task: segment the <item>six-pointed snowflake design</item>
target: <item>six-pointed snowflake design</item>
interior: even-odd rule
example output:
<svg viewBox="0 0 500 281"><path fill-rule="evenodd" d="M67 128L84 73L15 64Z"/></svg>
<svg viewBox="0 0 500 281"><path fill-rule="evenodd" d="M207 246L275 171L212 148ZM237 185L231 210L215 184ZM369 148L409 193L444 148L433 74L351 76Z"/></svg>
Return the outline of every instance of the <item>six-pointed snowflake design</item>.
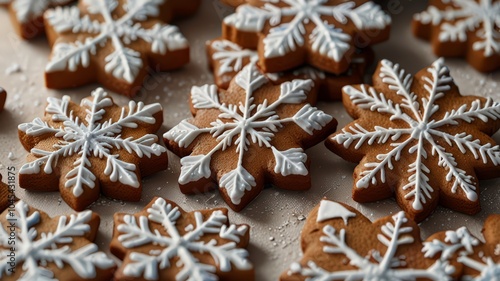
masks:
<svg viewBox="0 0 500 281"><path fill-rule="evenodd" d="M189 147L196 139L210 134L214 144L209 150L195 153L181 159L181 174L178 182L183 185L212 177L212 159L216 153L225 153L229 157L237 159L227 171L217 171L219 186L231 207L240 210L257 194L246 193L253 189L262 190L264 183L261 169L267 170L270 165L266 160L259 164L258 170L247 170L257 153L262 154L270 153L269 158L274 158L274 166L271 172L285 177L291 175L309 176L306 164L307 156L301 147L302 143L297 135L292 136L280 133L285 127L298 126L304 139L311 139L308 143L321 141L321 137L335 122L332 117L310 105L308 93L313 86L312 80L296 80L275 86L256 68L255 64L248 64L235 78L227 93L222 92L218 93L216 86L193 87L191 95L192 106L198 111L219 112L208 126L199 128L195 124L197 120L184 120L164 135L166 142L175 151ZM276 138L291 144L281 144L282 150L278 149L272 141ZM232 95L241 100L232 103L225 100ZM206 143L200 145L207 147ZM259 174L256 179L255 174Z"/></svg>
<svg viewBox="0 0 500 281"><path fill-rule="evenodd" d="M29 206L24 201L19 201L15 207L15 212L4 211L5 221L15 219L15 225L17 225L15 245L16 251L15 261L17 265L16 271L22 271L18 280L27 281L35 280L54 281L65 276L56 276L47 265L54 264L60 269L70 267L81 280L94 280L100 270L112 269L116 264L102 252L98 251L97 245L92 243L85 238L88 233L97 230L92 230L89 224L92 219L92 211L87 211L68 216L60 216L56 223L50 224L57 227L47 232L38 231L43 224L47 224L46 216L35 210L31 211ZM7 227L8 224L4 221L0 227L0 279L7 281L12 274L8 263L10 259L9 255L12 245L8 243L13 231ZM82 239L86 241L82 247L75 248L76 241ZM107 280L112 277L112 271L108 272Z"/></svg>
<svg viewBox="0 0 500 281"><path fill-rule="evenodd" d="M135 278L143 278L147 280L159 280L163 273L176 271L175 280L193 281L198 280L219 280L216 271L229 272L234 268L244 271L252 271L252 265L247 259L248 253L245 249L248 238L248 226L229 224L227 214L221 210L197 211L187 214L173 203L161 198L155 198L146 209L147 214L141 213L135 216L125 215L115 220L115 239L119 242L119 247L111 250L126 253L128 262L124 263L116 275L117 280ZM197 254L211 256L212 262L201 261L197 258ZM186 221L194 222L192 224L186 225ZM183 229L179 229L179 225L185 225Z"/></svg>
<svg viewBox="0 0 500 281"><path fill-rule="evenodd" d="M339 255L345 256L348 261L343 263L345 268L340 267L333 271L330 269L319 266L314 260L317 255L308 255L302 263L293 263L288 272L282 276L281 280L287 280L284 276L294 277L299 276L304 277L309 281L323 281L346 280L354 281L369 280L415 280L421 278L427 280L452 280L450 275L455 269L446 262L436 261L427 268L412 268L413 264L407 264L402 254L408 253L399 249L400 247L414 244L413 227L406 224L408 220L404 212L400 212L390 218L376 232L369 235L376 235L378 242L387 248L383 255L375 248L366 255L358 252L348 244L348 235L353 236L357 234L351 232L347 233L345 228L336 228L328 223L322 229L320 240L324 245L322 249L324 254L332 255L332 259L338 260ZM338 209L344 207L337 204ZM363 216L358 213L354 216ZM335 219L340 220L341 216ZM426 263L421 263L419 267ZM345 221L348 226L348 220Z"/></svg>
<svg viewBox="0 0 500 281"><path fill-rule="evenodd" d="M493 134L492 129L497 127L500 120L500 104L488 99L474 96L464 97L460 95L441 58L428 68L420 72L416 82L396 64L383 60L373 78L384 88L374 88L366 85L350 86L344 88L344 103L347 108L356 108L353 118L359 118L329 139L327 144L333 151L342 155L348 150L362 156L354 161L364 160L355 173L355 193L361 194L366 190L372 188L388 188L396 186L403 190L395 193L402 202L411 202L405 210L412 217L419 221L429 214L432 210L428 208L438 196L439 188L448 190L439 195L446 196L450 193L475 211L479 210L477 191L477 182L474 167L498 168L500 161L500 147L484 133ZM443 169L447 184L434 184L443 179L436 177L432 170ZM407 160L407 166L398 165ZM373 151L384 152L375 156ZM370 120L378 120L375 124ZM394 178L393 173L399 174ZM379 194L388 194L384 191ZM471 211L458 209L458 211Z"/></svg>
<svg viewBox="0 0 500 281"><path fill-rule="evenodd" d="M311 53L318 54L323 57L322 61L332 61L336 64L350 58L353 47L353 37L363 30L379 30L381 35L390 23L390 18L383 12L379 6L370 1L366 1L359 5L352 1L314 0L281 0L277 1L262 1L264 6L260 7L245 4L238 7L236 13L226 17L224 21L225 25L242 32L264 33L263 42L263 49L264 58L269 59L284 56L300 48L307 48ZM318 62L312 62L316 67L339 74L347 70L348 64L341 68ZM261 60L262 66L266 72L273 71L283 71L288 69L268 69L269 65L265 64L265 60ZM265 30L266 23L271 26L270 30ZM230 38L226 38L234 42L239 43ZM372 39L372 43L380 40ZM257 48L258 44L250 47Z"/></svg>
<svg viewBox="0 0 500 281"><path fill-rule="evenodd" d="M438 26L440 29L437 37L438 43L445 42L470 42L473 51L482 52L485 60L493 56L500 56L500 1L492 0L441 0L444 10L432 5L425 11L415 15L415 21L424 25Z"/></svg>
<svg viewBox="0 0 500 281"><path fill-rule="evenodd" d="M423 251L428 258L433 258L439 254L439 259L444 262L455 260L463 265L465 268L473 270L477 272L472 276L468 275L469 270L463 272L462 280L477 281L485 281L500 280L500 244L496 244L492 241L488 241L490 237L486 237L486 243L482 244L479 240L472 236L466 227L462 227L454 231L447 231L443 234L439 233L435 235L439 238L430 238L424 245ZM500 215L492 215L485 223L484 230L494 226L498 228L490 231L497 235L500 233L497 221L500 217ZM498 236L490 238L498 240Z"/></svg>
<svg viewBox="0 0 500 281"><path fill-rule="evenodd" d="M99 194L96 183L102 177L107 177L113 183L119 183L137 191L140 196L141 184L138 176L139 172L137 165L143 157L163 159L166 155L166 149L158 144L158 137L154 134L161 124L161 120L156 120L155 115L163 112L160 104L145 105L131 101L128 108L120 108L114 104L113 100L101 89L97 89L92 93L92 97L82 100L82 109L77 112L85 112L85 115L73 112L76 105L70 102L70 98L66 96L61 99L49 98L46 112L50 117L44 119L36 118L32 122L19 125L19 129L25 136L20 139L37 159L22 166L20 170L21 184L24 177L39 177L42 172L47 175L53 174L55 169L64 158L70 158L74 166L59 180L61 193L67 202L72 198L79 198L85 193L91 193L90 197L95 199ZM135 139L131 130L144 125L150 133ZM104 171L97 171L92 164L92 159L106 159L106 165ZM137 162L136 164L122 160L121 154L133 155ZM161 164L157 165L152 169L166 169L166 161L160 160ZM79 210L87 207L80 205L70 205L75 209ZM50 149L45 144L50 144L55 142ZM72 191L63 193L62 189L67 189ZM22 188L32 188L28 184ZM29 148L34 141L38 143Z"/></svg>
<svg viewBox="0 0 500 281"><path fill-rule="evenodd" d="M157 19L161 12L165 0L82 0L80 7L58 8L47 12L45 16L47 22L59 35L62 40L56 40L51 57L46 68L47 73L66 71L73 72L82 67L87 68L93 63L97 63L104 71L119 80L131 84L137 81L139 73L148 65L148 52L144 53L144 48L140 44L147 44L150 53L162 56L162 60L170 61L170 52L183 50L188 51L187 40L182 36L177 27L165 24ZM97 55L107 45L111 45L112 51L104 57L104 61L96 61ZM157 65L152 65L155 70ZM172 69L173 65L167 68Z"/></svg>
<svg viewBox="0 0 500 281"><path fill-rule="evenodd" d="M324 98L328 100L336 100L340 99L342 94L341 90L343 86L361 83L366 67L370 62L372 57L371 50L364 50L361 52L357 52L351 63L349 69L344 73L340 75L328 74L321 70L311 66L304 66L290 71L275 73L265 73L266 77L273 81L274 84L279 84L296 79L309 79L313 80L321 93L320 98ZM227 89L230 82L239 71L245 66L258 60L258 53L253 50L244 48L230 41L223 39L216 39L207 43L207 49L209 56L209 61L212 68L215 82L219 88Z"/></svg>

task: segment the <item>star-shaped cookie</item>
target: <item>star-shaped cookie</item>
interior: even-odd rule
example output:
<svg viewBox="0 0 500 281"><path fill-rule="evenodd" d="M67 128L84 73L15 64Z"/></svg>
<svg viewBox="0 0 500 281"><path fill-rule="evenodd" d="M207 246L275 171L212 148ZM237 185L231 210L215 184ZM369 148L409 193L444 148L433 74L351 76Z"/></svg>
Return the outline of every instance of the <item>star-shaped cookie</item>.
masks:
<svg viewBox="0 0 500 281"><path fill-rule="evenodd" d="M181 157L181 173L179 179L180 188L183 193L204 192L218 187L223 198L233 210L240 211L259 194L266 184L272 184L283 189L304 190L311 187L311 179L308 169L310 161L303 150L320 142L331 132L335 130L337 122L333 117L310 105L317 100L312 80L295 80L278 85L274 85L256 68L255 64L249 64L233 79L227 91L217 89L216 85L207 85L200 87L193 87L191 93L191 110L195 118L184 120L164 135L166 146Z"/></svg>
<svg viewBox="0 0 500 281"><path fill-rule="evenodd" d="M465 57L471 66L482 72L490 72L500 68L500 1L496 0L430 0L428 9L415 15L413 22L413 31L416 36L431 41L435 55L447 57Z"/></svg>
<svg viewBox="0 0 500 281"><path fill-rule="evenodd" d="M500 276L500 215L497 214L489 216L486 220L482 231L485 241L484 243L470 234L469 230L465 226L453 231L445 231L433 235L426 240L423 251L428 258L438 258L442 261L451 263L455 268L456 274L462 276L461 280L484 281L488 281L499 280Z"/></svg>
<svg viewBox="0 0 500 281"><path fill-rule="evenodd" d="M347 111L355 120L333 135L326 142L327 147L348 161L359 162L354 172L353 199L359 202L370 202L394 196L397 202L412 220L422 221L435 209L437 204L468 214L475 214L480 210L479 193L479 179L498 177L500 173L500 148L490 136L496 132L500 126L500 104L488 98L461 95L442 59L438 59L430 66L418 72L414 79L396 64L386 60L381 61L373 77L373 86L365 85L348 86L343 89L343 102Z"/></svg>
<svg viewBox="0 0 500 281"><path fill-rule="evenodd" d="M275 84L279 84L296 79L312 79L318 88L319 98L328 101L342 99L342 86L362 83L366 69L370 66L373 61L374 54L370 47L362 50L357 50L352 62L347 72L339 75L331 74L310 66L305 66L285 72L264 74ZM254 62L258 60L258 54L256 50L246 49L230 41L223 39L217 39L207 42L206 46L209 64L213 72L215 84L222 89L227 89L230 82L239 71L250 62Z"/></svg>
<svg viewBox="0 0 500 281"><path fill-rule="evenodd" d="M88 210L80 213L51 218L46 214L29 206L23 201L19 201L13 210L9 209L0 214L0 279L4 281L25 280L72 280L76 281L91 280L110 280L116 268L115 262L99 250L97 245L93 243L97 235L100 219L98 215Z"/></svg>
<svg viewBox="0 0 500 281"><path fill-rule="evenodd" d="M281 281L302 281L381 280L401 281L408 280L450 280L456 276L454 269L449 262L424 257L423 248L419 226L414 222L402 211L396 214L382 218L372 223L355 209L340 203L323 199L317 207L313 209L309 215L301 234L301 241L303 256L300 261L292 264L280 277Z"/></svg>
<svg viewBox="0 0 500 281"><path fill-rule="evenodd" d="M159 103L147 105L130 101L128 107L118 107L103 89L96 89L90 98L83 99L80 106L72 102L67 95L61 99L49 98L44 117L35 119L31 122L19 125L19 139L28 152L27 163L22 166L19 172L19 183L21 188L37 191L59 191L63 199L75 210L82 210L96 200L100 194L116 199L130 201L140 201L142 190L141 178L162 170L167 169L167 156L166 149L157 143L158 139L156 133L163 123L163 109Z"/></svg>
<svg viewBox="0 0 500 281"><path fill-rule="evenodd" d="M154 198L143 210L133 215L121 214L114 214L114 224L113 239L111 243L111 252L124 261L114 277L116 281L129 280L233 280L250 281L255 279L253 266L248 259L248 253L246 249L249 243L249 226L230 224L227 209L209 209L189 212L185 212L176 203L160 198Z"/></svg>
<svg viewBox="0 0 500 281"><path fill-rule="evenodd" d="M389 16L382 11L381 7L371 1L313 0L309 1L297 0L285 0L269 1L257 0L238 6L235 13L226 17L223 23L223 37L245 48L258 50L259 66L266 73L280 72L290 70L305 64L316 67L330 73L341 74L347 71L357 48L364 48L388 39L391 20Z"/></svg>
<svg viewBox="0 0 500 281"><path fill-rule="evenodd" d="M189 49L188 42L175 26L165 24L176 16L183 15L193 11L199 4L200 0L171 0L167 1L159 0L109 0L87 1L81 0L78 6L69 7L50 10L45 13L45 20L49 42L52 46L52 52L45 70L45 80L48 88L60 89L85 85L92 82L99 82L109 89L126 96L133 97L140 90L147 75L155 72L176 69L189 62Z"/></svg>

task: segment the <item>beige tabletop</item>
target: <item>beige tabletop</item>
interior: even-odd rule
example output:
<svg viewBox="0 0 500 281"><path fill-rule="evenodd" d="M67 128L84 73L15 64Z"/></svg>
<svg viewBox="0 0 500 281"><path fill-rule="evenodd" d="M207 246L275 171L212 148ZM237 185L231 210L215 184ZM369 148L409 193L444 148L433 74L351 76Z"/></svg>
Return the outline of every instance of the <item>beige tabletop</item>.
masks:
<svg viewBox="0 0 500 281"><path fill-rule="evenodd" d="M274 188L265 189L244 211L237 213L230 211L230 219L235 223L245 223L251 226L250 258L254 261L258 281L273 280L293 261L300 257L300 231L310 210L324 197L346 203L354 207L373 220L400 211L393 199L367 204L358 204L351 199L352 173L355 165L346 162L332 153L321 144L307 151L312 163L311 171L313 182L312 190L302 192L287 191ZM21 41L15 34L9 23L7 11L1 9L0 14L0 86L6 89L9 93L6 109L0 116L0 173L5 174L8 166L20 168L24 161L26 154L17 137L17 125L43 115L46 97L68 95L77 102L96 88L97 84L67 91L55 91L44 88L43 72L50 50L45 39L41 38L30 42ZM204 0L202 8L196 16L176 23L191 43L191 63L178 71L156 75L147 82L147 89L135 99L148 103L159 102L163 105L165 122L160 133L164 133L184 118L189 117L188 98L191 86L212 83L211 75L207 67L204 46L205 41L219 36L221 18L229 13L229 9L221 6L217 0ZM175 201L187 211L226 206L217 192L188 196L181 194L177 184L180 169L178 157L170 153L169 169L144 179L144 190L140 202L123 202L102 197L89 208L101 215L102 221L97 241L102 250L107 250L112 233L114 212L132 213L139 211L155 196L161 196ZM436 58L431 52L430 45L414 38L410 32L410 22L413 13L424 9L425 1L391 0L385 7L393 16L393 30L389 41L376 47L377 59L385 58L401 64L407 71L414 73L432 63ZM475 216L468 216L439 207L433 215L421 224L423 238L437 231L456 228L463 225L468 226L474 234L479 235L484 220L489 214L500 213L500 179L480 182L482 211ZM491 97L500 101L500 71L493 74L479 74L461 59L447 59L446 62L462 93ZM17 195L30 204L52 215L67 214L72 212L57 192L47 193L30 193L18 188ZM340 103L320 103L318 107L337 118L340 128L351 120ZM125 97L113 95L117 103L124 105L129 101ZM496 134L494 139L500 143L500 134Z"/></svg>

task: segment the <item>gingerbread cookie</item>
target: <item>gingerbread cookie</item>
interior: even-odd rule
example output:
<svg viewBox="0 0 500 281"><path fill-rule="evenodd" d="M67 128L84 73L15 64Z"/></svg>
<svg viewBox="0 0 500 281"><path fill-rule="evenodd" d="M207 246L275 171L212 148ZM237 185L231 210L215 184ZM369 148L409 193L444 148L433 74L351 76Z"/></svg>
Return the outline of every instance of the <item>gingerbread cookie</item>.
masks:
<svg viewBox="0 0 500 281"><path fill-rule="evenodd" d="M294 263L280 277L280 281L317 280L402 280L451 280L455 269L448 262L424 257L423 248L418 225L410 219L402 211L394 215L385 217L372 223L355 209L340 203L324 199L309 215L301 234L301 243L304 254L300 262Z"/></svg>
<svg viewBox="0 0 500 281"><path fill-rule="evenodd" d="M113 238L111 242L111 252L124 261L115 275L115 281L130 280L210 280L254 280L254 270L248 259L248 253L246 249L249 243L249 226L230 224L227 209L216 209L186 212L173 202L160 198L155 198L140 212L133 215L115 214Z"/></svg>
<svg viewBox="0 0 500 281"><path fill-rule="evenodd" d="M100 220L98 215L90 211L64 216L51 218L46 214L29 206L24 201L19 201L15 206L15 210L5 210L0 216L0 264L0 277L2 281L19 280L111 280L116 267L114 261L107 257L105 253L98 250L98 246L93 243L97 234Z"/></svg>
<svg viewBox="0 0 500 281"><path fill-rule="evenodd" d="M479 71L486 72L493 71L500 68L500 1L496 0L433 0L429 2L429 7L424 11L415 15L413 22L413 31L416 36L428 40L432 43L435 55L446 57L465 57L470 64Z"/></svg>
<svg viewBox="0 0 500 281"><path fill-rule="evenodd" d="M275 84L279 84L296 79L312 79L319 88L320 99L327 100L337 100L341 99L342 94L341 90L343 86L362 83L366 68L373 62L373 52L369 47L366 50L358 50L347 72L340 75L330 74L316 68L308 66L304 66L297 69L285 72L264 74ZM247 64L258 60L258 56L256 51L249 49L244 49L240 46L227 40L221 39L216 39L208 42L206 46L208 56L209 64L213 71L215 83L220 89L227 89L230 82L239 71Z"/></svg>
<svg viewBox="0 0 500 281"><path fill-rule="evenodd" d="M19 125L19 137L26 150L30 151L26 164L22 166L19 172L20 188L36 191L60 191L62 197L74 210L82 210L99 198L101 192L106 196L116 199L130 201L139 201L142 190L141 177L147 176L159 171L167 169L167 156L166 149L157 143L158 138L155 134L163 123L163 110L160 104L145 105L141 102L130 101L128 108L115 105L112 99L101 88L93 91L92 96L83 100L80 106L70 101L69 97L65 95L62 99L48 98L45 118L35 118L32 122Z"/></svg>
<svg viewBox="0 0 500 281"><path fill-rule="evenodd" d="M462 280L486 281L493 280L499 280L500 276L500 215L490 215L485 222L483 230L483 234L486 242L482 243L476 238L472 236L466 227L462 227L455 231L440 232L432 236L425 242L423 251L428 258L438 258L443 262L449 262L454 265L456 273L462 276Z"/></svg>
<svg viewBox="0 0 500 281"><path fill-rule="evenodd" d="M496 132L500 126L500 104L489 99L476 96L462 96L441 58L429 67L420 71L414 79L396 64L386 60L381 61L373 77L374 86L360 85L344 87L343 103L347 111L355 120L333 135L326 142L327 147L348 161L359 162L354 172L353 199L359 202L370 202L390 197L394 194L399 205L413 219L419 222L426 218L435 208L438 203L453 210L469 214L476 214L480 209L478 180L500 176L500 148L490 136Z"/></svg>
<svg viewBox="0 0 500 281"><path fill-rule="evenodd" d="M90 1L81 0L78 6L49 10L45 15L48 39L53 48L50 58L45 70L45 80L48 88L59 89L81 86L96 81L115 92L132 97L139 91L147 75L152 72L176 69L189 62L189 51L188 42L179 31L177 27L165 24L178 15L178 11L183 15L195 9L201 0L175 0L169 1L155 0L134 1L130 0Z"/></svg>
<svg viewBox="0 0 500 281"><path fill-rule="evenodd" d="M3 111L5 104L7 96L7 95L6 91L2 88L0 86L0 112Z"/></svg>
<svg viewBox="0 0 500 281"><path fill-rule="evenodd" d="M247 4L239 5L235 13L225 18L223 25L223 37L245 48L256 49L259 55L259 67L266 73L280 72L290 70L304 64L310 65L331 73L341 74L347 71L355 53L355 48L364 48L385 40L389 37L391 18L383 12L379 6L370 1L363 0L351 1L327 0L323 1L279 0L270 2L261 0L247 0Z"/></svg>
<svg viewBox="0 0 500 281"><path fill-rule="evenodd" d="M0 5L8 6L12 23L16 32L20 36L24 39L31 39L39 35L44 33L44 27L43 14L48 9L60 6L65 6L75 1L73 0L0 0Z"/></svg>
<svg viewBox="0 0 500 281"><path fill-rule="evenodd" d="M227 91L222 90L218 91L215 85L208 85L193 88L191 92L191 110L195 118L184 120L164 135L166 146L181 157L181 173L179 179L180 188L183 193L205 192L218 186L224 199L233 210L240 211L259 194L266 184L272 184L283 189L304 190L310 188L311 180L308 169L310 162L304 150L318 143L336 128L337 122L333 117L311 106L316 99L312 80L296 80L278 85L274 85L256 68L255 64L249 64L233 79Z"/></svg>

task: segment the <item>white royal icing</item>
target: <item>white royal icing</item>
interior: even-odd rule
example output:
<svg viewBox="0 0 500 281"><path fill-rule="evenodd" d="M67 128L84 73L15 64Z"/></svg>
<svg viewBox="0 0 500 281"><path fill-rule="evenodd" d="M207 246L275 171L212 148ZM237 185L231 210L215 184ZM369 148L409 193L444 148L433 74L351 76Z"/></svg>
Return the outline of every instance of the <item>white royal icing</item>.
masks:
<svg viewBox="0 0 500 281"><path fill-rule="evenodd" d="M332 120L331 116L307 104L305 105L292 116L277 115L276 109L282 105L291 104L300 104L305 100L314 83L310 80L296 80L281 84L281 93L278 99L270 103L267 99L261 104L255 103L253 93L263 85L269 82L268 78L258 71L255 65L251 63L235 76L236 84L246 91L245 102L239 105L220 103L216 85L193 88L191 94L193 106L197 109L216 109L220 111L219 118L213 122L209 128L198 128L187 121L183 121L164 135L166 139L175 141L182 147L187 147L201 134L210 134L219 142L211 151L204 155L187 156L181 159L181 172L179 183L184 184L211 177L210 163L212 155L218 151L223 151L234 145L238 158L237 166L223 175L219 182L220 188L225 188L233 204L239 204L246 191L251 190L256 184L255 179L243 166L244 156L252 143L257 144L261 147L271 148L276 161L275 172L284 176L289 175L304 175L309 174L305 165L307 158L302 148L295 148L284 151L278 151L271 143L277 132L287 123L294 123L300 127L306 132L312 135L314 130L321 130L326 124Z"/></svg>
<svg viewBox="0 0 500 281"><path fill-rule="evenodd" d="M248 49L245 49L238 45L230 41L226 40L215 40L210 44L214 51L212 55L212 59L220 62L220 66L217 74L221 75L232 72L239 72L245 65L243 62L244 59L248 59L250 61L257 61L258 55L256 51Z"/></svg>
<svg viewBox="0 0 500 281"><path fill-rule="evenodd" d="M248 60L250 62L256 62L258 59L258 54L256 51L249 49L245 49L238 45L228 40L220 39L222 40L214 40L211 44L213 52L211 60L218 61L219 65L216 75L223 75L229 73L238 72L247 64L244 64L244 60ZM327 78L327 74L323 71L314 67L308 66L307 65L293 70L291 73L294 77L300 77L306 79L311 79L315 81L323 81ZM278 81L285 76L288 78L288 72L279 72L275 73L265 73L266 77L274 82ZM354 58L351 63L353 65L366 63L365 59L360 57L361 58ZM352 75L352 67L344 74L348 75ZM221 77L225 79L227 77Z"/></svg>
<svg viewBox="0 0 500 281"><path fill-rule="evenodd" d="M11 0L0 0L0 4L11 4L15 12L17 20L22 23L26 23L39 17L43 15L43 14L49 7L68 4L72 0Z"/></svg>
<svg viewBox="0 0 500 281"><path fill-rule="evenodd" d="M90 280L96 277L97 269L109 269L116 264L104 253L99 251L96 244L90 243L78 249L72 249L71 245L75 237L84 237L91 229L88 223L92 216L92 212L88 210L80 213L60 217L55 230L42 233L36 229L40 225L41 216L38 210L29 214L29 207L24 201L18 201L15 206L15 216L6 215L7 220L15 219L15 224L18 228L14 232L3 223L0 227L0 280L12 274L8 263L12 260L8 255L12 246L9 242L13 232L16 236L15 242L15 263L19 265L15 270L21 272L19 280L23 281L40 280L54 280L54 273L48 265L54 265L59 269L70 268L81 278Z"/></svg>
<svg viewBox="0 0 500 281"><path fill-rule="evenodd" d="M65 188L71 188L74 196L79 197L84 193L84 187L93 188L100 172L107 176L112 181L138 188L140 184L137 174L137 167L120 159L119 155L111 153L115 150L134 154L138 157L150 157L154 155L158 156L166 152L165 148L157 144L158 137L153 134L148 134L136 139L131 138L123 139L121 133L124 128L138 128L139 122L153 125L156 121L153 115L163 110L160 104L145 105L141 102L130 101L128 109L123 108L120 117L117 121L102 119L107 109L115 105L104 90L99 88L92 93L93 100L86 99L82 100L82 106L86 108L87 114L84 121L74 116L73 112L69 110L70 99L67 95L61 99L49 98L46 113L51 115L53 121L60 122L60 127L52 126L38 118L29 123L20 124L18 129L33 137L48 135L61 139L58 143L54 144L51 151L35 147L30 152L38 158L22 166L19 174L38 174L42 171L47 174L51 174L61 158L70 157L76 154L80 155L73 164L73 168L65 176ZM94 157L108 160L104 171L94 171L89 158Z"/></svg>
<svg viewBox="0 0 500 281"><path fill-rule="evenodd" d="M317 222L321 222L335 218L341 218L346 226L348 223L348 219L356 216L356 214L348 210L343 206L339 203L328 200L322 200L319 209L318 208Z"/></svg>
<svg viewBox="0 0 500 281"><path fill-rule="evenodd" d="M388 222L381 227L380 233L376 232L372 235L376 235L379 242L388 248L383 255L379 251L373 250L367 253L357 253L355 249L351 248L348 243L347 235L345 229L336 229L330 225L326 225L322 230L324 235L319 240L324 243L323 252L327 254L336 255L345 255L348 260L348 264L356 268L354 269L346 269L332 272L327 269L321 267L312 260L308 261L305 267L297 263L293 263L290 268L289 275L299 275L311 281L320 280L330 281L337 280L387 280L398 281L422 279L439 281L440 280L451 280L451 275L455 269L446 262L437 261L427 268L421 269L405 268L405 260L400 256L396 256L399 246L411 244L415 241L411 234L413 228L405 225L408 220L403 212L400 212L393 216L393 222Z"/></svg>
<svg viewBox="0 0 500 281"><path fill-rule="evenodd" d="M176 225L177 221L181 216L181 212L163 199L159 197L148 211L148 216L140 216L137 221L135 217L128 215L124 216L123 223L118 225L117 229L120 233L118 240L125 248L129 249L129 263L125 265L123 272L127 277L140 277L149 280L159 280L159 272L172 266L169 261L177 257L179 261L175 266L181 268L174 280L219 280L215 273L217 268L222 272L230 272L233 266L239 270L247 270L253 267L247 258L248 254L246 249L240 248L236 245L248 231L248 227L244 225L240 226L232 224L226 225L228 218L221 210L214 210L209 217L204 219L202 213L198 212L194 213L196 224L186 227L184 235L180 233ZM161 249L144 253L136 252L133 248L149 245L161 246ZM215 260L215 266L203 263L193 253L209 255ZM214 238L207 242L202 239L207 235L212 237L215 235L228 241L219 244ZM164 235L156 230L150 231L153 224L163 228L168 235Z"/></svg>
<svg viewBox="0 0 500 281"><path fill-rule="evenodd" d="M347 148L352 147L357 150L365 143L369 145L391 143L392 148L375 158L379 161L363 164L367 168L360 174L360 178L356 183L356 188L368 188L370 184L377 184L379 176L381 183L386 183L385 169L395 169L395 162L399 161L404 150L407 149L407 156L414 155L415 159L408 165L407 170L410 174L407 185L403 186L403 190L409 190L404 199L413 200L412 207L416 210L421 210L428 199L432 198L431 194L434 190L429 180L430 169L425 165L424 160L428 161L431 156L435 156L438 163L446 172L445 180L453 183L451 192L457 193L458 187L470 201L477 201L476 184L477 180L459 167L454 155L445 148L444 144L458 147L463 154L472 154L475 159L479 159L484 163L500 164L500 147L489 143L481 144L480 140L464 133L448 133L448 129L458 125L459 121L470 123L477 120L484 122L500 118L500 104L488 99L484 102L478 99L468 104L464 104L443 114L438 114L440 109L436 101L444 97L449 90L453 81L442 59L438 59L427 69L428 75L422 79L424 83L423 90L427 95L419 98L412 90L412 79L411 74L406 74L398 65L386 60L381 61L380 76L389 89L396 92L400 100L391 100L382 93L378 93L374 88L362 86L360 90L347 85L343 90L357 107L390 116L390 120L399 120L406 123L408 127L396 128L385 128L381 126L376 126L372 129L367 129L358 124L344 129L332 139ZM423 147L429 145L431 151Z"/></svg>
<svg viewBox="0 0 500 281"><path fill-rule="evenodd" d="M232 26L241 31L258 32L262 31L267 22L272 26L264 40L264 57L271 58L284 55L295 50L305 44L305 36L308 35L312 51L339 62L351 47L351 36L343 31L340 27L329 23L324 19L328 17L342 23L346 23L349 19L359 30L368 29L384 29L391 22L390 17L383 12L379 6L369 1L357 7L355 3L351 1L336 5L329 5L326 0L278 0L276 1L267 1L263 7L257 7L247 4L240 5L235 13L225 18L225 23ZM310 34L306 31L305 24L313 23L315 27ZM293 18L286 23L282 18Z"/></svg>
<svg viewBox="0 0 500 281"><path fill-rule="evenodd" d="M476 277L468 276L463 276L463 280L476 281L495 281L500 279L500 263L495 263L492 257L479 253L474 257L475 252L474 247L480 244L479 240L472 236L466 227L462 227L454 231L446 231L445 239L445 243L437 239L435 239L429 242L424 242L424 246L423 251L426 257L431 258L440 253L439 259L443 262L449 262L457 252L459 254L457 261L466 267L471 268L479 272L479 273Z"/></svg>
<svg viewBox="0 0 500 281"><path fill-rule="evenodd" d="M492 0L440 0L447 5L445 10L441 10L434 6L429 6L427 10L415 15L415 19L423 24L440 25L439 41L444 42L456 42L454 41L464 42L469 39L469 35L473 30L476 40L472 46L475 51L479 51L483 50L486 57L490 57L494 54L500 54L500 2Z"/></svg>
<svg viewBox="0 0 500 281"><path fill-rule="evenodd" d="M187 41L175 26L157 23L148 28L142 26L148 26L149 18L158 16L160 12L159 6L164 4L164 0L128 0L122 5L126 12L121 18L115 18L113 13L120 3L116 0L83 0L86 8L91 15L102 15L102 20L91 20L88 15L81 15L80 9L76 6L63 8L59 7L49 11L45 14L46 22L54 28L58 33L70 32L74 34L84 34L85 39L78 39L72 42L62 42L55 44L51 58L46 67L46 72L52 72L68 70L75 71L80 67L88 68L92 57L96 55L101 47L109 41L114 51L105 57L105 71L112 74L115 78L122 79L130 83L134 82L138 73L144 65L145 61L144 55L126 46L135 41L141 40L150 44L151 51L156 54L166 54L166 52L182 49L188 46Z"/></svg>

